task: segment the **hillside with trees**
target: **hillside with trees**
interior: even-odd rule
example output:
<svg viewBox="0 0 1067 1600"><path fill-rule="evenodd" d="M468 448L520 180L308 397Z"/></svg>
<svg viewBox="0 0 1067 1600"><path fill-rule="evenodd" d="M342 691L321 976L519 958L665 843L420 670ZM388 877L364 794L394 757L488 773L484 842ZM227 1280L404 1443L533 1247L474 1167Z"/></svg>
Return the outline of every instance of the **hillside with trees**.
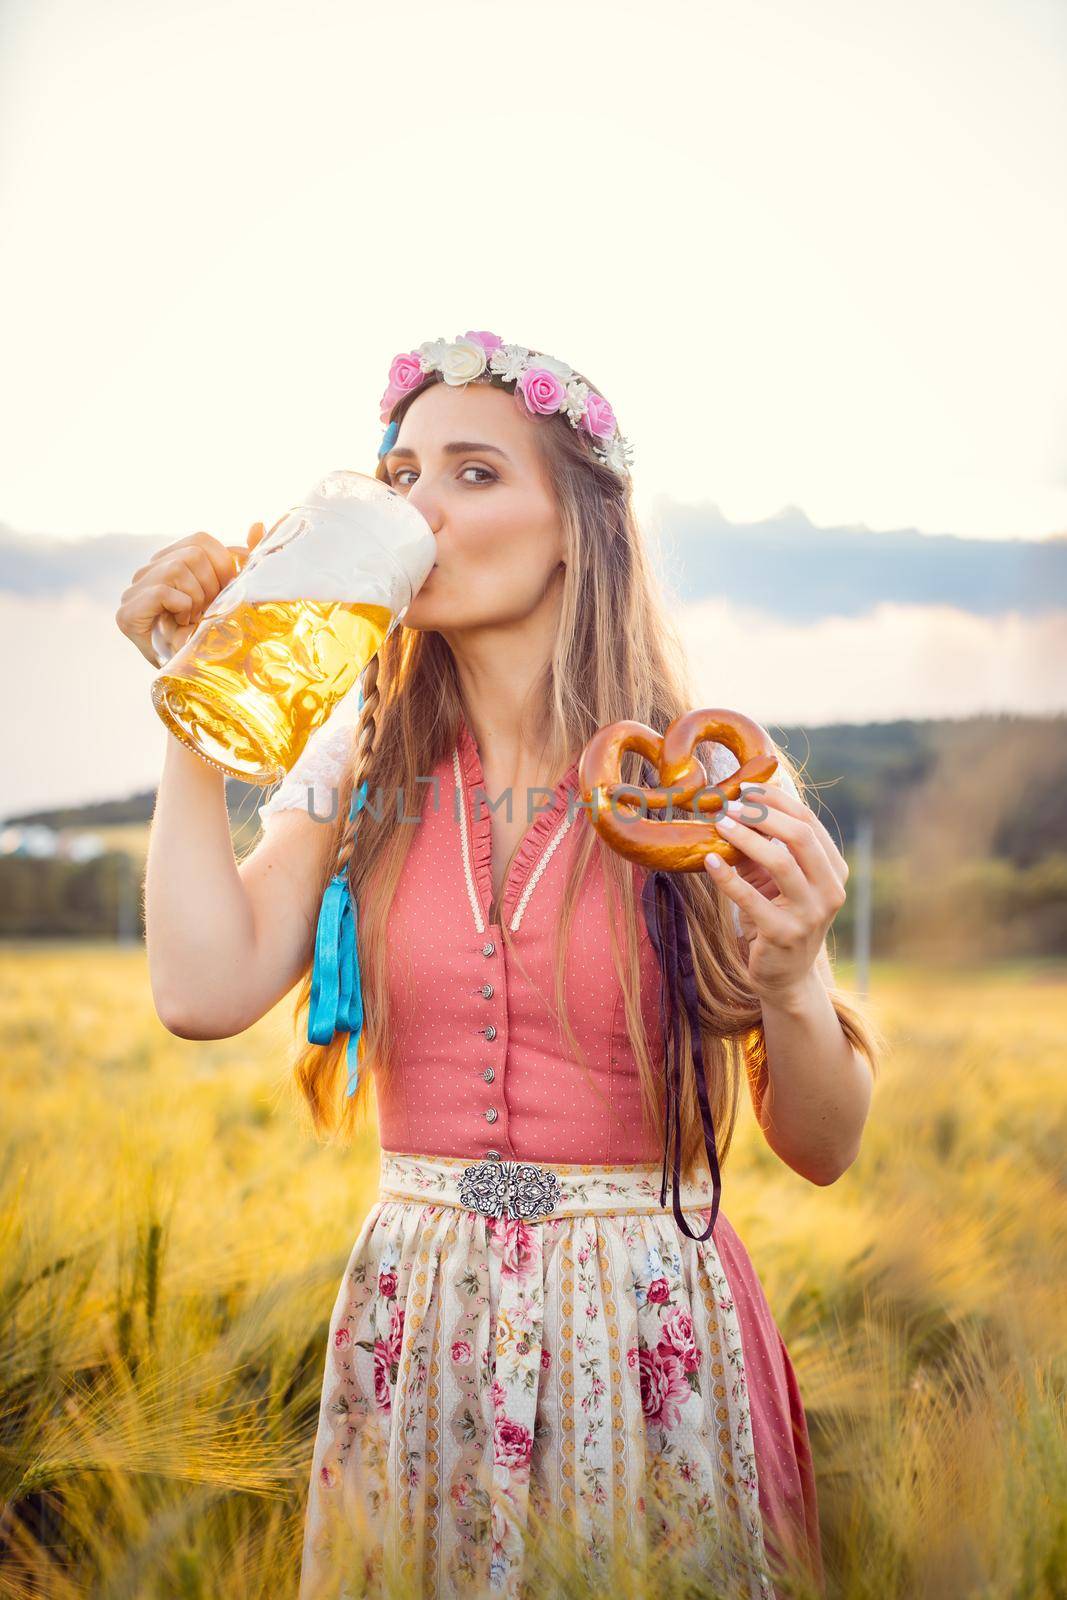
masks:
<svg viewBox="0 0 1067 1600"><path fill-rule="evenodd" d="M960 720L831 725L803 730L777 725L769 730L800 769L807 801L852 862L858 830L867 821L872 843L873 952L882 957L904 954L967 960L1067 954L1067 717L1040 718L1003 715ZM90 805L49 810L5 819L5 853L0 854L0 938L142 938L140 891L154 789ZM11 845L29 829L92 832L102 848L88 860L67 859L58 851L33 855ZM227 785L227 800L236 852L244 852L260 832L256 809L267 791L232 780ZM851 954L854 893L833 925L838 954Z"/></svg>

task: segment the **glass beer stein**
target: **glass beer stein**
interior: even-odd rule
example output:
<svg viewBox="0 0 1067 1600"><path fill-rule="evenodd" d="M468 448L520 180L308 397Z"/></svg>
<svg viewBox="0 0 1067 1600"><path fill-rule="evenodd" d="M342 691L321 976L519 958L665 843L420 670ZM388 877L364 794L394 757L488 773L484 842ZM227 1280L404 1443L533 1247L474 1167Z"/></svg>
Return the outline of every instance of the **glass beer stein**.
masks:
<svg viewBox="0 0 1067 1600"><path fill-rule="evenodd" d="M257 785L273 784L292 768L312 733L325 722L406 611L436 560L436 540L421 512L380 479L340 469L327 475L254 547L240 572L215 596L187 641L168 659L157 627L152 636L160 667L151 684L152 703L171 734L226 775Z"/></svg>

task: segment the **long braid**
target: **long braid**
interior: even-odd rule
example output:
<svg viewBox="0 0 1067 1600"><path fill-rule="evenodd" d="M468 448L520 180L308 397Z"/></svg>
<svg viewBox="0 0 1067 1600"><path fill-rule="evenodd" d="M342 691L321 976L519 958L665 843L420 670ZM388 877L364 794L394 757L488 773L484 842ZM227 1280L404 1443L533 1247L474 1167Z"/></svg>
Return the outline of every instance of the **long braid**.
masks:
<svg viewBox="0 0 1067 1600"><path fill-rule="evenodd" d="M342 784L339 797L345 809L337 824L338 843L334 866L324 890L316 928L314 956L300 1004L308 1001L308 1051L302 1053L296 1065L296 1079L307 1096L317 1130L337 1123L331 1101L332 1066L323 1070L325 1062L333 1062L338 1041L347 1033L346 1057L348 1082L343 1099L350 1100L360 1086L359 1064L365 1054L362 989L358 949L357 902L352 872L357 831L366 793L361 794L371 763L376 741L380 694L377 687L379 666L376 654L365 668L361 691L362 699L351 767Z"/></svg>
<svg viewBox="0 0 1067 1600"><path fill-rule="evenodd" d="M352 773L352 795L356 794L362 785L369 770L377 736L377 710L381 699L377 684L379 669L379 657L375 652L364 671L362 686L363 699L354 746ZM351 866L362 807L355 810L349 800L345 822L341 831L335 873L348 875L351 886Z"/></svg>

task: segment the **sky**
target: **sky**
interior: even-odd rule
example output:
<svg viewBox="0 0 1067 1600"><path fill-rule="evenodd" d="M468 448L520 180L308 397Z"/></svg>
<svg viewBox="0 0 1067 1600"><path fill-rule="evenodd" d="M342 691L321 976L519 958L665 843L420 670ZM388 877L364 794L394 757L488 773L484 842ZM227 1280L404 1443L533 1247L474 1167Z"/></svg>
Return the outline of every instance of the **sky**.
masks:
<svg viewBox="0 0 1067 1600"><path fill-rule="evenodd" d="M744 0L678 0L668 9L628 0L538 0L536 29L517 0L412 0L400 10L359 0L92 0L0 0L0 525L30 537L88 538L121 531L168 544L202 529L238 544L256 519L271 524L329 469L373 470L382 431L378 411L392 356L428 340L484 329L566 359L608 398L633 445L636 506L654 537L670 503L715 506L737 523L800 507L815 525L1033 540L1067 532L1067 195L1067 10L1059 0ZM1064 615L980 617L921 602L799 626L711 598L678 607L704 704L745 705L765 726L1063 709L1067 662ZM115 600L0 593L0 673L18 686L19 757L0 778L3 810L109 797L156 783L167 736L149 702L151 670L115 626Z"/></svg>
<svg viewBox="0 0 1067 1600"><path fill-rule="evenodd" d="M379 402L394 353L475 327L544 349L578 367L610 400L635 449L634 481L640 511L664 498L717 504L733 519L755 519L793 503L816 522L988 537L1038 538L1067 530L1067 208L1065 201L1067 10L1053 0L927 0L637 4L539 0L535 30L527 6L493 0L387 6L199 0L4 0L0 19L0 522L30 535L148 534L165 543L202 528L234 543L257 518L271 522L327 469L374 470Z"/></svg>

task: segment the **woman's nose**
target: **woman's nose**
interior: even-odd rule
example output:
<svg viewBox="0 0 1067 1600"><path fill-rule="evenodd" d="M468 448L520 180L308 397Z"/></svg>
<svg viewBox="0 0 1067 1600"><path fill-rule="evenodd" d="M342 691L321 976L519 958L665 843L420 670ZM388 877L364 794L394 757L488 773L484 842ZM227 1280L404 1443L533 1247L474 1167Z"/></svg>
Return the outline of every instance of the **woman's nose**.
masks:
<svg viewBox="0 0 1067 1600"><path fill-rule="evenodd" d="M405 498L416 507L435 535L439 534L442 517L439 502L429 489L422 489L421 482L411 486Z"/></svg>

